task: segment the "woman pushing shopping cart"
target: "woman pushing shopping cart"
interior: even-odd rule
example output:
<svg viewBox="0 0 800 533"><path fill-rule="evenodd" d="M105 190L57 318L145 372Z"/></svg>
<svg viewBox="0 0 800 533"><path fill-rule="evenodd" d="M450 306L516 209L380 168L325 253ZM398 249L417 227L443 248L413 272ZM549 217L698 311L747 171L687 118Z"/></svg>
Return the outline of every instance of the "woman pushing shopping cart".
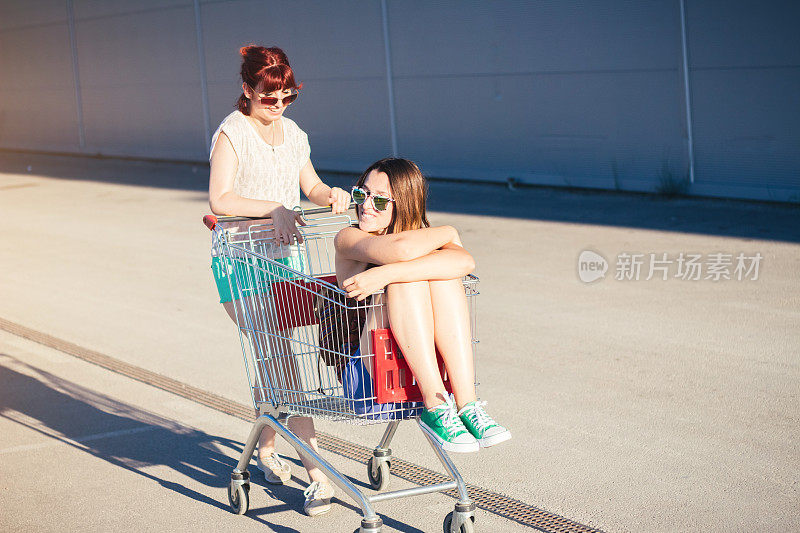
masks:
<svg viewBox="0 0 800 533"><path fill-rule="evenodd" d="M331 205L334 212L345 212L350 202L349 196L344 190L324 184L316 174L310 156L311 151L307 136L294 121L284 116L288 106L297 100L302 84L297 83L287 57L281 49L251 45L240 48L242 92L235 104L236 109L223 120L211 139L209 201L212 212L270 219L274 227L274 239L288 245L291 239L301 238L297 225L304 221L291 209L300 203L300 188L310 200L318 205ZM276 432L266 425L259 438L256 460L268 483L281 484L291 478L290 465L274 452ZM305 493L304 513L313 516L330 511L333 488L322 471L303 460L311 482ZM234 296L230 290L229 275L233 267L228 259L216 253L217 247L212 245L212 268L223 307L235 321ZM312 418L295 416L291 421L291 430L317 449ZM293 254L268 256L273 260L296 269L301 268ZM232 232L245 232L250 220L240 220ZM240 276L245 282L248 276Z"/></svg>
<svg viewBox="0 0 800 533"><path fill-rule="evenodd" d="M384 159L370 166L352 190L358 220L343 215L306 211L299 241L292 244L280 243L271 221L251 222L241 231L240 218L206 217L206 224L213 230L216 253L230 265L228 280L254 405L259 413L227 490L233 511L243 514L249 507L249 475L247 468L263 428L270 427L288 441L306 463L311 463L361 507L361 533L380 532L382 524L372 505L379 501L457 488L458 500L453 511L444 518L445 531L473 531L475 506L446 451L470 452L508 440L510 432L495 422L476 398L473 353L475 324L474 299L477 294L477 278L469 274L475 265L452 227L429 227L425 214L426 183L415 164L403 159ZM388 448L400 421L414 418L453 481L367 496L286 426L290 418L303 416L361 424L387 423L387 427L367 466L371 487L382 491L389 481L392 451Z"/></svg>

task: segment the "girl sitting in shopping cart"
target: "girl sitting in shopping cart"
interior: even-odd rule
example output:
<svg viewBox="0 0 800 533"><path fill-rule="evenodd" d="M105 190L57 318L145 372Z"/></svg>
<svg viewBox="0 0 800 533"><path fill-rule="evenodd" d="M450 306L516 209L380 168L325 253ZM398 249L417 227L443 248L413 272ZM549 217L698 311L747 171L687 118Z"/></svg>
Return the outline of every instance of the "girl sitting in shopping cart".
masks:
<svg viewBox="0 0 800 533"><path fill-rule="evenodd" d="M430 227L426 214L427 183L417 165L405 159L387 158L373 163L360 177L350 196L357 205L358 225L342 229L335 238L336 272L340 287L351 297L361 301L385 287L383 305L373 307L379 312L386 313L393 334L422 392L424 407L419 422L421 427L447 451L470 452L508 440L511 436L509 430L496 423L484 410L485 402L475 399L474 366L467 302L461 279L475 268L474 259L463 247L457 231L451 226ZM442 354L453 392L452 396L447 393L436 360L436 348Z"/></svg>

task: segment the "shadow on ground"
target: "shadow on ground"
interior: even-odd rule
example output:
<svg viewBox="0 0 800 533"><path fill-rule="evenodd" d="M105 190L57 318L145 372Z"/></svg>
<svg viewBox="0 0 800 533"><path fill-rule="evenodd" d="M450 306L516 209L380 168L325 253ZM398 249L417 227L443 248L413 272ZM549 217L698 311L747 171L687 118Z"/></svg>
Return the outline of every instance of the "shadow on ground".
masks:
<svg viewBox="0 0 800 533"><path fill-rule="evenodd" d="M800 242L800 205L780 203L689 197L669 198L653 194L547 187L521 187L511 190L506 185L433 180L430 184L429 211L514 218L593 225L613 226L775 241ZM196 191L199 199L205 199L208 185L208 166L199 164L146 162L142 161L0 152L0 173L31 174L56 178ZM326 183L349 190L356 179L355 175L319 171ZM26 185L17 183L8 186L19 187Z"/></svg>
<svg viewBox="0 0 800 533"><path fill-rule="evenodd" d="M119 467L159 483L163 488L219 509L219 513L231 513L227 501L220 501L183 485L154 475L148 467L163 465L209 488L206 492L224 495L232 471L243 448L243 443L203 432L121 402L36 368L6 354L0 355L0 416ZM272 513L291 510L301 514L304 498L301 488L294 486L267 486L260 473L251 463L251 509L246 516L267 526L274 532L294 533L299 530L272 523L266 519ZM416 533L420 530L384 516L383 520L387 526L406 533ZM354 512L353 523L358 525L360 512L353 504L338 499L338 503ZM266 491L265 495L253 497L260 490ZM298 484L305 485L305 480L295 479ZM365 483L354 480L359 486L366 487Z"/></svg>

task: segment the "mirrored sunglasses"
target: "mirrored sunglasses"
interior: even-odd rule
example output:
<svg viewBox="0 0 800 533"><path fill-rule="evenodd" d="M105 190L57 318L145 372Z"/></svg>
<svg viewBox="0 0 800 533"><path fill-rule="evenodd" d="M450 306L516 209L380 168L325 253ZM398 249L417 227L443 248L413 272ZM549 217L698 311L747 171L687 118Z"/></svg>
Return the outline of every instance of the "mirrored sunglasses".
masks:
<svg viewBox="0 0 800 533"><path fill-rule="evenodd" d="M373 205L377 211L385 211L389 203L395 200L384 195L377 194L373 194L362 188L357 186L352 188L351 193L351 198L356 205L362 205L366 202L368 198L372 198Z"/></svg>

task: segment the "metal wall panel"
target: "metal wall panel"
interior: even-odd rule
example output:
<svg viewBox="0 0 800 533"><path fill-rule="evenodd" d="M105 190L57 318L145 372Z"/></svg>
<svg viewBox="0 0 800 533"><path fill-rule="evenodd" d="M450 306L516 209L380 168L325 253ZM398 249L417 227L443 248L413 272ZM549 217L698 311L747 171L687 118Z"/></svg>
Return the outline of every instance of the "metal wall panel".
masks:
<svg viewBox="0 0 800 533"><path fill-rule="evenodd" d="M688 28L691 64L695 69L712 68L761 67L800 65L800 41L797 36L800 25L800 2L789 0L760 1L756 0L705 0L701 1L687 0Z"/></svg>
<svg viewBox="0 0 800 533"><path fill-rule="evenodd" d="M298 81L304 84L300 100L285 113L309 134L314 164L331 168L359 169L390 151L386 81L379 3L375 2L290 2L235 1L201 4L208 76L212 131L230 111L241 91L239 47L250 42L267 46L278 45L287 53Z"/></svg>
<svg viewBox="0 0 800 533"><path fill-rule="evenodd" d="M696 183L693 190L705 194L752 198L800 201L800 66L800 3L740 1L689 3L690 75L695 122Z"/></svg>
<svg viewBox="0 0 800 533"><path fill-rule="evenodd" d="M395 109L399 154L417 160L430 175L633 190L655 190L665 169L678 178L687 176L688 154L682 68L680 0L464 1L387 0L388 43L394 101L390 101L381 1L199 0L210 131L232 110L240 89L238 48L250 42L284 47L304 88L300 100L286 112L311 136L312 159L318 168L357 171L392 152L391 108ZM208 148L194 0L72 0L86 146L81 149L67 15L70 2L62 0L31 0L0 3L0 147L205 160ZM800 201L800 36L800 3L780 1L687 0L689 76L696 166L693 194Z"/></svg>
<svg viewBox="0 0 800 533"><path fill-rule="evenodd" d="M66 21L54 22L46 17L33 17L33 20L49 20L46 24L24 25L24 17L20 17L21 28L0 29L0 147L61 151L77 151L79 146L76 124L77 118L68 29ZM61 10L62 18L66 19L66 10Z"/></svg>
<svg viewBox="0 0 800 533"><path fill-rule="evenodd" d="M51 24L65 24L67 19L67 8L64 0L27 0L25 1L5 1L0 4L0 30L9 28L20 29Z"/></svg>
<svg viewBox="0 0 800 533"><path fill-rule="evenodd" d="M312 152L312 161L319 168L361 171L375 160L391 155L391 144L388 123L388 102L385 79L370 79L356 80L327 80L313 79L308 82L295 109L290 108L288 116L294 119L309 136Z"/></svg>
<svg viewBox="0 0 800 533"><path fill-rule="evenodd" d="M570 4L563 2L506 2L482 3L438 2L393 3L390 16L400 151L419 160L430 173L504 179L511 177L528 182L603 187L640 188L644 182L651 186L665 164L676 166L686 156L681 137L682 100L680 91L679 20L675 3L597 2Z"/></svg>
<svg viewBox="0 0 800 533"><path fill-rule="evenodd" d="M468 177L506 179L511 177L537 183L609 187L622 187L624 181L654 182L665 162L682 160L684 149L679 135L681 118L678 85L675 73L632 73L530 75L496 79L483 77L459 78L457 91L449 79L404 80L396 82L401 153L415 156L434 175L463 176L465 168L471 173ZM415 105L413 99L425 94L426 106ZM489 97L494 90L503 96L499 101ZM654 99L670 105L652 106Z"/></svg>
<svg viewBox="0 0 800 533"><path fill-rule="evenodd" d="M77 19L86 20L94 18L100 18L153 11L159 12L166 9L177 7L190 7L194 4L192 0L138 0L134 1L126 0L73 0L74 4L74 14ZM168 10L165 14L169 14Z"/></svg>
<svg viewBox="0 0 800 533"><path fill-rule="evenodd" d="M635 0L609 2L604 0L584 1L521 1L467 2L455 0L434 2L401 0L390 2L389 18L395 76L441 76L467 74L597 71L627 69L676 69L680 66L679 11L675 1L642 2Z"/></svg>
<svg viewBox="0 0 800 533"><path fill-rule="evenodd" d="M198 57L195 34L194 10L190 5L84 17L76 16L76 28L87 150L91 152L170 158L203 158L204 133Z"/></svg>
<svg viewBox="0 0 800 533"><path fill-rule="evenodd" d="M774 200L787 194L789 189L800 194L800 133L798 126L800 118L800 68L796 68L790 77L785 69L704 70L691 72L695 118L696 186L708 187L712 185L723 189L729 186L748 187L755 190L747 196Z"/></svg>

